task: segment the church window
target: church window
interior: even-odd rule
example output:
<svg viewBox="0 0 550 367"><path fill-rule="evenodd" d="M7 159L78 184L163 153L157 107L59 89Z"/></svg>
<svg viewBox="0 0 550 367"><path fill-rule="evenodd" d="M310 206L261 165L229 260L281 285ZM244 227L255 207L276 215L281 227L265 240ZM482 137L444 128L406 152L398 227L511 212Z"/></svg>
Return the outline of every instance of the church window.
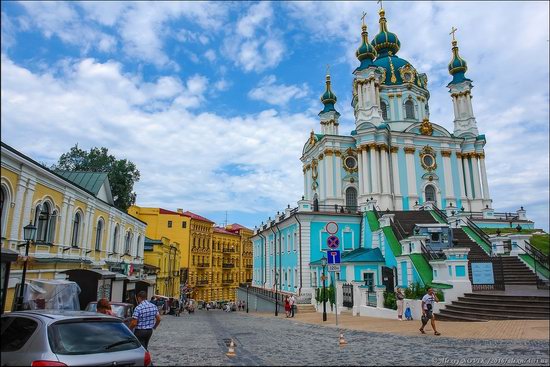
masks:
<svg viewBox="0 0 550 367"><path fill-rule="evenodd" d="M356 158L352 156L349 156L345 158L344 163L346 169L350 171L355 169L357 166L357 162Z"/></svg>
<svg viewBox="0 0 550 367"><path fill-rule="evenodd" d="M387 104L383 101L381 101L380 104L381 109L382 113L383 120L388 120L387 108Z"/></svg>
<svg viewBox="0 0 550 367"><path fill-rule="evenodd" d="M313 211L319 211L319 205L318 198L317 194L314 195L313 204Z"/></svg>
<svg viewBox="0 0 550 367"><path fill-rule="evenodd" d="M78 247L81 218L80 213L76 213L73 220L73 224L71 240L71 245L74 247Z"/></svg>
<svg viewBox="0 0 550 367"><path fill-rule="evenodd" d="M6 214L8 210L6 206L7 202L7 190L2 185L0 192L0 214L1 212L0 219L0 223L1 233L3 234L5 226L6 218Z"/></svg>
<svg viewBox="0 0 550 367"><path fill-rule="evenodd" d="M430 167L434 166L435 160L433 156L429 154L425 154L424 156L423 154L422 160L425 166Z"/></svg>
<svg viewBox="0 0 550 367"><path fill-rule="evenodd" d="M425 200L427 201L436 202L436 194L435 189L433 185L427 185L425 189Z"/></svg>
<svg viewBox="0 0 550 367"><path fill-rule="evenodd" d="M100 251L101 249L102 236L103 228L103 220L99 218L96 229L95 249L96 251Z"/></svg>
<svg viewBox="0 0 550 367"><path fill-rule="evenodd" d="M350 187L346 189L346 207L349 209L355 209L357 206L357 192L355 188L354 187Z"/></svg>
<svg viewBox="0 0 550 367"><path fill-rule="evenodd" d="M414 119L415 117L414 109L414 105L413 101L409 99L405 103L405 118L408 119Z"/></svg>

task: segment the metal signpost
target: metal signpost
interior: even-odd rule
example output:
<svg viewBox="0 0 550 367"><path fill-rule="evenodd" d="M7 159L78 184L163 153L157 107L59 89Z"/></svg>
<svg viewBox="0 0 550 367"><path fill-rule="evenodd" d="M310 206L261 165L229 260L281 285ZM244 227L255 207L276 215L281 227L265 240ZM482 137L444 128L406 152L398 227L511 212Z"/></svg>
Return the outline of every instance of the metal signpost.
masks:
<svg viewBox="0 0 550 367"><path fill-rule="evenodd" d="M338 250L340 242L337 236L332 235L337 232L338 226L333 222L329 222L326 227L327 233L334 232L327 239L327 246L331 249L327 251L328 267L329 272L332 273L332 281L334 285L335 293L335 300L336 312L335 314L336 326L338 326L338 304L337 295L336 272L340 272L340 250ZM334 224L330 231L329 230L329 225Z"/></svg>

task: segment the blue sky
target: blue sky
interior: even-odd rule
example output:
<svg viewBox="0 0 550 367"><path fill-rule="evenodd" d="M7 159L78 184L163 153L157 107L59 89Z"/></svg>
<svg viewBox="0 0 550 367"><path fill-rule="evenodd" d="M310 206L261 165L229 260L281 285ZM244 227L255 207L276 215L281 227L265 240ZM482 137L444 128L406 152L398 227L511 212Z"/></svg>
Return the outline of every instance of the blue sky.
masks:
<svg viewBox="0 0 550 367"><path fill-rule="evenodd" d="M319 130L318 117L326 64L330 64L334 90L339 99L336 106L342 115L340 133L349 133L353 128L353 114L350 106L352 71L358 64L354 53L360 42L360 17L364 10L371 39L378 31L378 5L374 2L98 2L2 2L1 81L2 140L39 161L52 163L77 142L81 148L104 146L116 155L135 161L143 179L136 186L138 205L189 209L220 223L227 219L252 227L300 199L302 192L301 149L312 129ZM486 153L489 185L495 209L514 212L522 204L538 227L548 229L549 165L549 45L548 2L384 2L389 29L398 35L402 45L399 55L429 77L431 121L453 130L452 102L445 85L451 80L446 68L450 57L450 27L456 26L461 56L469 62L468 76L475 83L473 105L480 132L487 135Z"/></svg>

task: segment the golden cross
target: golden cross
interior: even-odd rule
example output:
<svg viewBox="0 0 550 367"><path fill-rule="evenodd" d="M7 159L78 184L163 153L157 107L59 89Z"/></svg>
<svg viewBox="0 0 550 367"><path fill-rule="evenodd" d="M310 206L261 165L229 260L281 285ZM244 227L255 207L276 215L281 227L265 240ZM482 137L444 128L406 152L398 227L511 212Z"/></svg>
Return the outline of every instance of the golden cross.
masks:
<svg viewBox="0 0 550 367"><path fill-rule="evenodd" d="M454 42L455 39L455 33L457 30L458 29L453 26L450 33L448 34L452 35L453 39Z"/></svg>
<svg viewBox="0 0 550 367"><path fill-rule="evenodd" d="M377 0L377 3L380 4L380 8L382 9L383 8L382 5L382 0Z"/></svg>
<svg viewBox="0 0 550 367"><path fill-rule="evenodd" d="M361 18L362 20L362 25L365 25L365 18L367 14L366 12L363 12L363 14Z"/></svg>

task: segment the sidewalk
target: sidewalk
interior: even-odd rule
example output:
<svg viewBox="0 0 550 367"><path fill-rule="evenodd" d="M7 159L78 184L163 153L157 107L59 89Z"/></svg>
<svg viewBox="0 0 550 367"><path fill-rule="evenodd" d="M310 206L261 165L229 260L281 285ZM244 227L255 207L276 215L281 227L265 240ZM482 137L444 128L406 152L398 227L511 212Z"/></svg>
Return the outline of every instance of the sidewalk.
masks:
<svg viewBox="0 0 550 367"><path fill-rule="evenodd" d="M535 340L549 340L550 320L492 320L485 322L459 322L437 321L437 330L445 337L464 339L512 339ZM348 315L338 315L339 328L344 329L415 336L421 336L419 329L421 325L421 320L405 321L377 318L354 316ZM294 318L286 318L284 313L280 313L278 319L325 326L335 328L335 318L333 314L329 314L326 322L322 322L322 313L296 313ZM273 313L249 313L255 317L275 317ZM430 322L425 327L426 337L434 337Z"/></svg>

